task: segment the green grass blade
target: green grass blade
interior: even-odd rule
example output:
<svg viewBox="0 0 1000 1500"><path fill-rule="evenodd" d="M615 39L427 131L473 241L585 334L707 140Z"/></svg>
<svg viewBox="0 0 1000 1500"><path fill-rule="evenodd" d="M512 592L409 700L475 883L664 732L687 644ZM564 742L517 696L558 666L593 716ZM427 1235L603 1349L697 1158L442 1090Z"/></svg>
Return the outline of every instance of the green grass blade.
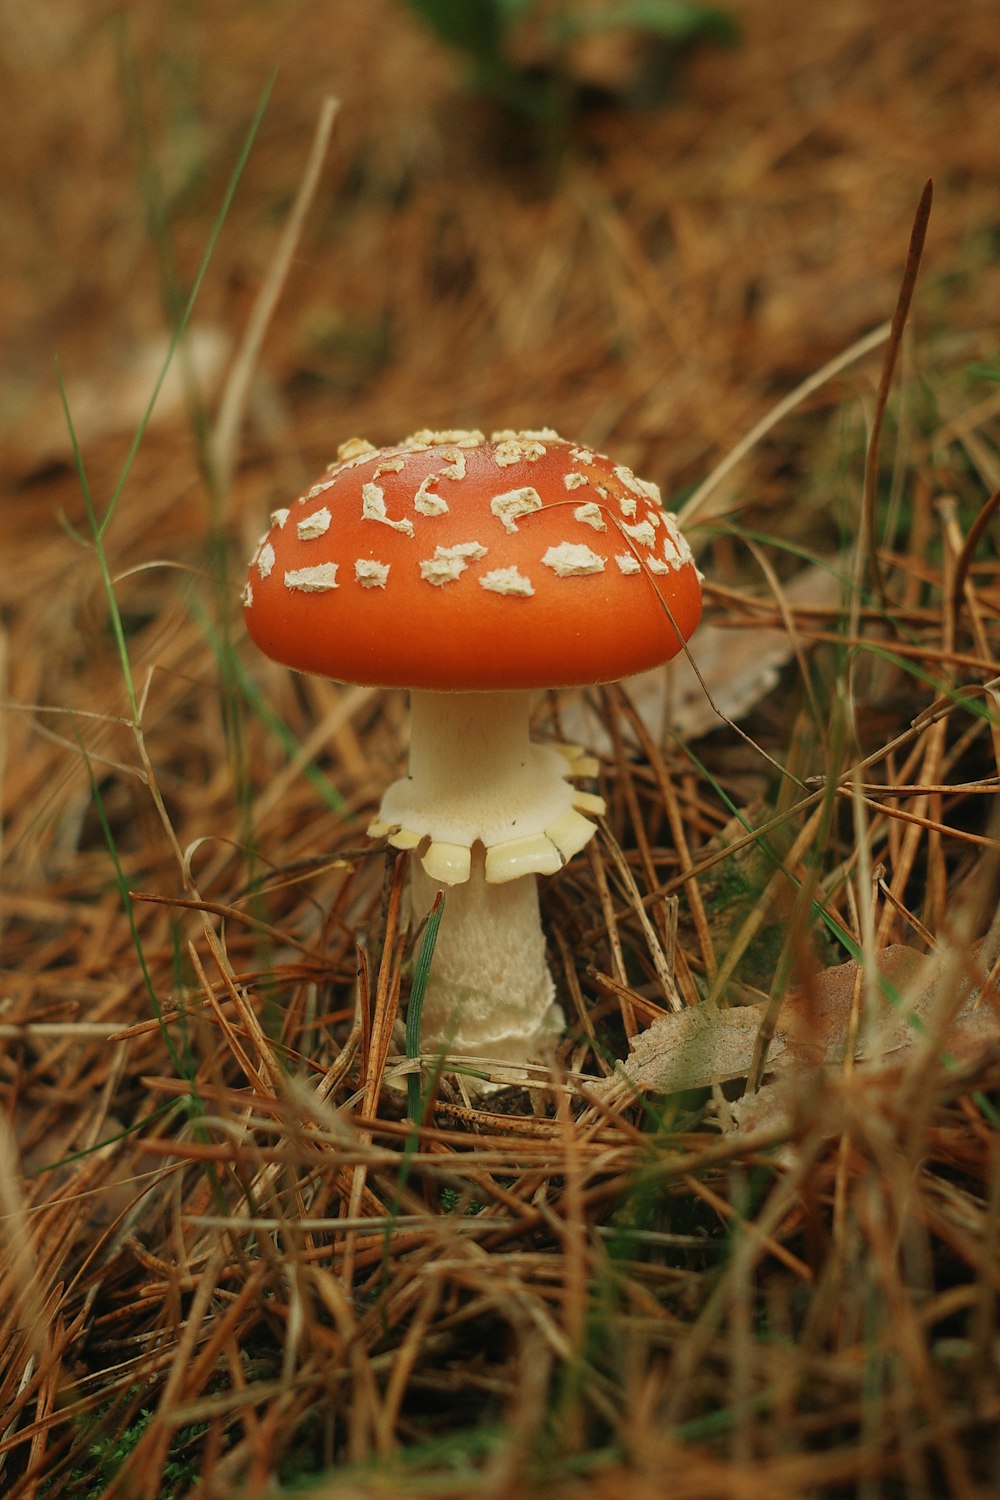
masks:
<svg viewBox="0 0 1000 1500"><path fill-rule="evenodd" d="M94 550L110 615L111 624L134 726L138 726L139 720L138 702L124 628L106 553L101 540L101 529L97 516L82 454L71 413L65 384L60 367L57 362L56 371L59 391L71 444L75 468L85 506L88 521L94 540Z"/></svg>
<svg viewBox="0 0 1000 1500"><path fill-rule="evenodd" d="M444 909L445 897L440 891L428 916L415 966L406 1020L405 1037L406 1058L411 1060L420 1056L420 1035L423 1000ZM407 1108L409 1118L415 1123L420 1123L422 1113L421 1078L418 1072L407 1074Z"/></svg>
<svg viewBox="0 0 1000 1500"><path fill-rule="evenodd" d="M166 355L114 489L96 532L98 539L103 537L113 517L179 342L188 325L205 276L265 113L276 76L273 72L263 91L232 172L189 294L173 332Z"/></svg>
<svg viewBox="0 0 1000 1500"><path fill-rule="evenodd" d="M78 742L87 772L91 793L115 872L115 879L121 901L127 917L132 942L137 955L144 986L154 1015L158 1023L162 1039L179 1077L190 1079L190 1075L174 1045L171 1035L163 1020L163 1015L138 928L134 905L108 816L107 811L94 770L82 738L78 735Z"/></svg>

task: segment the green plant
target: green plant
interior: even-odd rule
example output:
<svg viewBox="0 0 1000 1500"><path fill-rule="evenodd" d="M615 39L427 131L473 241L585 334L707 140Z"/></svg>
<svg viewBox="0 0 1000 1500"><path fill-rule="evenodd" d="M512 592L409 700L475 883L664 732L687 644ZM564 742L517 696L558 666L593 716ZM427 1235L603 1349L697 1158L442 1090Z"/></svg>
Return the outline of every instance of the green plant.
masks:
<svg viewBox="0 0 1000 1500"><path fill-rule="evenodd" d="M617 4L581 5L575 0L422 0L407 0L408 5L439 38L465 56L472 90L537 123L550 125L565 119L579 101L583 86L572 71L572 48L588 38L629 31L640 33L658 52L658 77L666 82L685 51L694 44L733 45L738 38L738 28L726 10L691 0L622 0ZM524 43L529 27L532 35L526 51Z"/></svg>
<svg viewBox="0 0 1000 1500"><path fill-rule="evenodd" d="M86 1419L85 1428L93 1429L87 1450L90 1464L73 1468L69 1477L70 1493L78 1500L101 1500L138 1444L153 1419L153 1412L146 1408L141 1409L129 1424L120 1431L109 1429L105 1420L114 1413L114 1407L110 1406ZM203 1423L178 1430L172 1445L172 1455L164 1466L159 1493L162 1500L170 1500L185 1493L198 1474L197 1462L183 1456L186 1447L207 1431ZM57 1491L47 1484L41 1493L53 1497Z"/></svg>

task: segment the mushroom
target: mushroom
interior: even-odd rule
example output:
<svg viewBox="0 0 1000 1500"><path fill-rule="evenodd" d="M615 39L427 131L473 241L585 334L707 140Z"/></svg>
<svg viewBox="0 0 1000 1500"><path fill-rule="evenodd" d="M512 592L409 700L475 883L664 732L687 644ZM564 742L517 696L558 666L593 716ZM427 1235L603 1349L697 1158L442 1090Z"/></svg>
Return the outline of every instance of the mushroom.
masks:
<svg viewBox="0 0 1000 1500"><path fill-rule="evenodd" d="M522 1064L549 1052L563 1024L546 961L536 876L555 873L590 840L605 803L573 782L596 771L596 763L574 747L531 742L528 719L537 689L606 683L673 658L701 617L700 579L689 549L654 486L610 459L547 431L421 432L384 449L356 439L340 447L338 461L288 509L278 510L253 559L244 597L248 633L265 654L294 668L357 684L408 688L412 702L408 775L388 787L368 834L414 853L410 897L414 916L423 917L442 888L447 891L422 1013L421 1048Z"/></svg>

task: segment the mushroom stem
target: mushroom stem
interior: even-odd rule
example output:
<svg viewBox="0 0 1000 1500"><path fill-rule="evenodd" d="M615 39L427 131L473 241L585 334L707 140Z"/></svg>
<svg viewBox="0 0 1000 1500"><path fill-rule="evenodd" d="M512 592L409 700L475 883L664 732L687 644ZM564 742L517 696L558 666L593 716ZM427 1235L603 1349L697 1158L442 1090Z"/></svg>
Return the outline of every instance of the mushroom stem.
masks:
<svg viewBox="0 0 1000 1500"><path fill-rule="evenodd" d="M475 849L470 880L447 890L429 977L424 993L421 1026L421 1051L493 1058L516 1066L550 1052L563 1024L562 1012L554 1000L554 985L547 966L536 879L532 874L498 886L485 881L483 849ZM415 916L421 917L429 910L440 887L415 860L411 873L411 897Z"/></svg>
<svg viewBox="0 0 1000 1500"><path fill-rule="evenodd" d="M438 803L442 798L457 810L471 809L482 822L509 815L525 798L531 768L541 747L532 745L528 734L533 694L526 691L482 692L452 692L412 691L410 696L411 724L408 776L413 791Z"/></svg>
<svg viewBox="0 0 1000 1500"><path fill-rule="evenodd" d="M572 810L573 789L566 780L567 762L557 750L530 742L529 725L533 694L528 692L442 693L419 691L411 693L411 740L408 777L387 793L381 816L385 818L397 792L407 805L406 827L413 827L416 807L433 831L431 844L413 864L410 896L417 919L429 911L438 890L446 886L445 904L423 1004L421 1039L424 1052L440 1049L521 1063L549 1050L563 1023L547 965L532 850L542 846L554 852L542 829ZM521 861L505 859L499 881L491 879L489 845L525 850Z"/></svg>

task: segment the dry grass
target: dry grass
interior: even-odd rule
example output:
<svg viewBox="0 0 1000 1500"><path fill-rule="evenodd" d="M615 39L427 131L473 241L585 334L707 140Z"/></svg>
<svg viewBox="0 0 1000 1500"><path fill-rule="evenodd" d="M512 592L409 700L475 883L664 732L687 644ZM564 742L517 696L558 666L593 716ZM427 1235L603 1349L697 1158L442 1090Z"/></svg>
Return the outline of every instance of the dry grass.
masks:
<svg viewBox="0 0 1000 1500"><path fill-rule="evenodd" d="M46 29L0 10L8 123L21 142L1 205L8 248L0 298L10 337L2 595L6 641L0 1195L5 1234L0 1322L0 1484L10 1496L278 1496L279 1477L337 1467L311 1494L608 1497L914 1497L983 1500L994 1492L1000 1407L1000 1064L995 1045L959 1048L954 1018L972 982L995 1009L1000 574L989 528L1000 478L1000 399L968 366L997 361L998 43L993 5L856 7L745 6L742 49L694 60L674 108L587 115L555 175L457 91L453 66L386 0L327 7L230 7L134 33L127 52L147 94L152 155L176 226L172 254L187 286L272 59L283 67L195 313L214 338L237 341L274 255L325 92L344 100L326 174L260 362L233 486L213 493L183 402L149 428L104 540L138 700L132 714L96 553L58 523L87 524L46 361L59 348L97 505L109 497L149 387L136 372L159 325L161 299L136 185L137 117L123 106L113 36L92 9L52 5ZM552 425L631 461L678 503L787 392L892 314L917 197L928 174L937 189L923 269L882 438L871 553L863 513L865 453L884 345L819 384L724 476L691 527L708 575L709 622L733 633L732 659L707 685L721 698L751 666L761 624L788 636L779 688L691 742L655 733L626 689L594 694L607 829L542 894L552 961L571 1025L557 1075L474 1106L446 1079L420 1126L405 1118L398 1012L409 990L414 940L400 917L405 863L366 843L365 821L405 751L405 707L393 696L300 679L254 657L235 618L242 563L263 517L355 432L384 441L418 427ZM611 1105L589 1088L671 1002L758 1003L769 1026L790 984L816 1016L822 973L857 951L868 956L833 1041L862 1025L875 952L901 942L940 961L922 1039L881 1066L814 1061L753 1127L733 1123L733 1084ZM843 576L833 603L793 591L814 560ZM553 732L572 706L541 705L538 733ZM74 76L39 98L72 52Z"/></svg>

